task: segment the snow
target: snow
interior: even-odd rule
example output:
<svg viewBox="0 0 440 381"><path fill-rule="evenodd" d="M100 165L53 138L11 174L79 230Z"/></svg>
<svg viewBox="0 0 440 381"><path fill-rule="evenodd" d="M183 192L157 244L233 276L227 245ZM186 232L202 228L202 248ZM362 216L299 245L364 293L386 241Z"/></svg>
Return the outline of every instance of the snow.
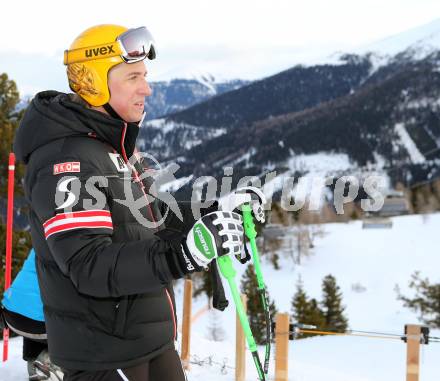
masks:
<svg viewBox="0 0 440 381"><path fill-rule="evenodd" d="M425 162L425 158L407 132L403 123L395 123L395 130L398 135L400 139L401 144L404 146L408 153L412 162L415 164L420 164Z"/></svg>
<svg viewBox="0 0 440 381"><path fill-rule="evenodd" d="M434 282L440 281L435 240L440 224L440 213L424 216L416 215L392 218L393 229L362 229L362 222L358 221L342 224L328 224L324 226L324 236L316 238L313 254L302 261L302 265L295 265L288 255L288 247L281 262L281 270L276 270L263 260L263 270L269 292L280 312L290 312L290 303L295 290L295 285L300 275L308 296L320 299L322 278L330 273L334 275L343 293L343 302L347 307L350 329L398 334L403 334L405 324L420 323L416 314L402 306L396 297L395 286L399 286L403 295L413 295L407 286L412 273L417 270ZM327 336L289 342L289 381L385 381L405 379L406 347L402 341L354 337L331 337ZM234 366L234 355L235 313L229 308L224 312L219 314L226 336L224 341L217 343L206 340L210 319L208 312L192 325L192 354L200 359L212 355L214 360L221 363L226 358L229 365ZM432 343L421 348L421 381L436 380L440 365L437 360L440 355L440 344ZM189 374L189 380L233 380L234 371L229 369L227 375L220 375L220 365L203 368L194 364ZM252 360L247 357L247 380L256 380ZM193 311L198 311L207 303L204 297L193 300ZM236 264L237 279L241 278L245 268ZM431 336L439 336L440 330L431 330ZM356 290L360 286L366 289L363 293ZM182 310L180 302L177 309ZM231 300L228 290L226 295Z"/></svg>
<svg viewBox="0 0 440 381"><path fill-rule="evenodd" d="M160 191L163 192L172 192L176 191L182 187L190 181L193 177L193 175L189 175L189 176L184 177L165 183L160 186Z"/></svg>
<svg viewBox="0 0 440 381"><path fill-rule="evenodd" d="M414 58L421 59L436 50L440 49L440 19L437 19L429 23L419 26L375 42L361 46L353 51L353 53L360 54L365 54L371 52L375 52L377 58L385 56L391 57L408 49L412 51Z"/></svg>
<svg viewBox="0 0 440 381"><path fill-rule="evenodd" d="M197 126L192 125L185 123L180 123L164 118L160 118L152 120L146 122L143 128L151 128L159 130L161 133L165 135L178 128L181 128L196 132L198 131L202 131L207 134L211 138L217 137L226 133L226 128L208 128Z"/></svg>
<svg viewBox="0 0 440 381"><path fill-rule="evenodd" d="M381 67L386 65L392 61L397 54L405 52L405 56L415 60L419 60L423 59L434 52L440 50L440 18L429 23L419 26L368 44L364 44L354 48L346 50L334 52L329 55L323 55L300 63L309 66L321 64L331 64L336 65L344 63L343 56L348 53L363 56L368 55L370 61L372 65L370 72L370 76Z"/></svg>
<svg viewBox="0 0 440 381"><path fill-rule="evenodd" d="M417 27L387 38L373 44L365 46L365 50L378 52L383 54L394 55L408 48L416 50L422 49L425 54L428 54L440 48L440 18L427 24Z"/></svg>
<svg viewBox="0 0 440 381"><path fill-rule="evenodd" d="M375 161L376 164L375 165L377 169L382 169L386 166L387 162L384 156L381 155L375 151L373 151L373 154Z"/></svg>
<svg viewBox="0 0 440 381"><path fill-rule="evenodd" d="M300 275L309 297L321 298L321 279L329 273L333 274L342 290L351 329L398 334L403 334L404 324L419 323L416 315L403 307L396 298L395 285L399 285L403 294L410 295L407 285L412 273L417 270L434 282L439 281L437 266L438 262L434 240L440 225L440 213L424 216L409 216L392 218L393 228L363 230L360 221L343 224L328 224L324 226L325 236L316 239L314 253L303 261L301 266L294 264L290 258L281 259L281 270L275 270L263 261L263 269L269 292L280 312L289 312L291 299L294 293L297 279ZM289 381L384 381L405 379L406 346L401 340L370 339L359 337L317 337L289 343ZM228 365L234 366L233 350L234 346L235 318L234 312L229 308L219 316L226 332L226 340L216 343L206 340L210 323L209 312L194 322L192 329L192 355L201 360L211 355L214 361L222 364L226 357ZM421 347L421 381L435 380L440 369L437 359L440 354L440 345L434 343ZM188 380L233 380L233 370L227 368L228 374L221 376L221 365L204 366L192 365ZM255 380L252 361L248 356L247 361L247 380ZM207 303L202 296L193 301L193 311L198 311ZM236 265L239 280L245 269ZM439 330L431 330L431 336L439 336ZM364 292L355 291L360 287L366 288ZM177 294L182 295L180 285ZM179 302L178 311L182 310Z"/></svg>
<svg viewBox="0 0 440 381"><path fill-rule="evenodd" d="M194 79L207 85L238 78L253 80L260 79L290 68L296 65L310 66L327 64L338 65L345 63L340 57L346 54L369 55L373 65L373 71L386 64L397 54L407 50L413 59L421 59L436 50L440 49L440 18L430 23L422 25L370 43L357 46L340 44L339 48L335 45L310 46L306 45L293 47L279 46L272 46L272 59L268 61L264 59L264 52L249 51L245 49L238 51L231 51L227 54L228 60L218 59L214 61L208 57L200 63L191 62L191 65L179 64L171 66L164 71L158 66L157 80L162 79L181 78ZM253 65L248 64L253 61Z"/></svg>
<svg viewBox="0 0 440 381"><path fill-rule="evenodd" d="M275 270L267 263L263 263L264 272L269 293L276 301L277 308L282 311L290 311L290 303L298 277L301 276L305 288L310 297L321 298L321 279L329 273L335 275L344 295L344 302L347 306L351 329L360 330L383 330L387 332L402 333L403 325L414 318L414 314L402 309L401 302L397 301L394 289L397 283L404 293L412 273L417 270L434 281L440 281L440 277L433 263L437 263L433 240L440 225L440 213L422 216L418 215L406 216L392 218L393 229L362 229L362 221L356 221L344 224L324 224L324 235L315 239L314 253L303 261L302 265L294 264L289 255L289 244L282 254L285 258L281 260L282 270ZM359 283L367 289L364 293L353 292L352 285ZM366 319L365 306L378 306L370 311ZM239 279L246 268L237 267L237 276Z"/></svg>
<svg viewBox="0 0 440 381"><path fill-rule="evenodd" d="M222 135L226 133L226 128L209 128L191 125L189 124L177 122L164 118L160 118L145 122L142 128L147 129L151 129L157 132L150 142L150 148L160 149L162 154L166 157L171 155L169 144L167 143L170 133L178 133L181 147L188 150L204 142ZM138 145L143 149L146 147L143 145ZM146 143L144 139L142 143Z"/></svg>
<svg viewBox="0 0 440 381"><path fill-rule="evenodd" d="M313 154L296 154L290 149L290 158L286 159L285 166L289 169L281 174L273 172L275 176L272 178L268 175L266 175L262 189L267 198L271 198L274 193L281 190L287 186L286 182L301 173L302 185L301 192L305 194L309 194L312 187L317 185L316 181L319 179L324 179L329 176L340 176L350 170L350 175L356 175L355 171L358 169L356 163L351 162L347 154L328 152L320 152ZM295 185L291 191L295 192L298 185Z"/></svg>
<svg viewBox="0 0 440 381"><path fill-rule="evenodd" d="M216 73L215 76L211 71L204 69L200 67L190 66L186 66L182 64L178 64L171 67L165 70L161 70L155 77L155 81L163 81L170 82L175 79L183 79L194 80L206 86L210 90L212 95L215 95L216 93L215 87L213 85L217 83L222 83L230 81L232 79L220 73Z"/></svg>
<svg viewBox="0 0 440 381"><path fill-rule="evenodd" d="M339 171L344 171L353 167L353 163L351 163L347 154L339 154L333 153L321 152L314 154L304 154L292 155L288 162L288 167L292 170L303 172L312 172L317 175L321 174L325 175Z"/></svg>
<svg viewBox="0 0 440 381"><path fill-rule="evenodd" d="M300 265L294 263L290 255L289 236L279 251L281 270L275 270L263 256L262 267L269 293L280 312L290 312L290 304L299 275L309 297L321 298L321 279L328 274L334 275L342 292L350 329L403 335L404 324L420 323L416 314L405 308L396 298L395 286L398 285L404 295L413 295L407 284L413 272L418 271L432 282L440 282L438 268L440 264L436 239L440 226L440 212L427 215L411 215L392 218L393 227L389 229L362 229L362 221L339 224L327 224L322 226L323 234L316 237L312 254L303 258ZM289 381L387 381L404 379L406 368L406 345L401 341L348 336L340 337L323 336L289 342ZM202 310L200 316L193 322L191 341L191 367L188 373L188 381L234 381L235 354L235 312L230 306L223 313L210 311L203 313L207 301L204 295L193 299L193 317ZM0 381L26 381L26 365L21 359L21 338L15 338L10 341L10 361L0 364ZM420 381L436 380L440 371L440 343L432 343L421 347L421 368ZM215 342L209 339L209 327L214 317L223 329L224 340ZM176 286L177 315L182 317L183 282L179 281ZM251 357L247 351L246 381L256 380L256 374ZM238 282L246 269L235 261ZM274 354L272 353L269 380L274 380ZM440 336L440 330L433 329L430 336ZM226 286L227 297L232 300L229 291ZM260 356L264 353L260 347Z"/></svg>
<svg viewBox="0 0 440 381"><path fill-rule="evenodd" d="M438 108L440 107L440 98L423 97L418 99L412 100L408 102L404 105L407 109L416 109L429 107Z"/></svg>
<svg viewBox="0 0 440 381"><path fill-rule="evenodd" d="M242 162L244 162L244 168L246 168L250 165L251 161L250 160L252 157L258 151L254 148L256 147L252 147L248 150L242 155L236 158L228 163L228 166L233 167L238 164Z"/></svg>
<svg viewBox="0 0 440 381"><path fill-rule="evenodd" d="M8 361L0 363L0 381L22 381L28 380L27 373L27 368L26 364L22 359L22 337L16 337L9 340ZM1 342L1 349L3 354L3 342Z"/></svg>

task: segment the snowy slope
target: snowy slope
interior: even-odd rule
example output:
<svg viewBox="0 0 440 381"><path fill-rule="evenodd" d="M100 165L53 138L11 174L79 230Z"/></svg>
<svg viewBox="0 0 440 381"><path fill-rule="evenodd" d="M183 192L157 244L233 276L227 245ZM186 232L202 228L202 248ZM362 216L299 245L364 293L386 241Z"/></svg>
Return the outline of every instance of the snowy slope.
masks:
<svg viewBox="0 0 440 381"><path fill-rule="evenodd" d="M373 52L390 56L401 52L409 48L420 53L419 54L424 55L440 48L440 19L437 19L429 23L386 38L373 43L358 47L355 52L360 54L364 53Z"/></svg>
<svg viewBox="0 0 440 381"><path fill-rule="evenodd" d="M139 149L160 158L167 158L182 154L186 151L202 143L227 133L225 128L205 128L198 126L194 126L189 124L176 122L165 118L161 118L147 121L141 130L141 137L138 141L138 145Z"/></svg>
<svg viewBox="0 0 440 381"><path fill-rule="evenodd" d="M301 276L308 296L320 299L322 278L329 273L333 274L342 290L351 329L398 334L403 334L404 325L410 323L420 323L416 314L402 307L402 303L396 300L395 286L399 284L402 294L411 295L407 287L411 274L417 269L434 283L440 281L438 270L439 261L435 241L440 224L440 213L427 216L409 216L393 218L393 229L363 230L360 221L343 224L325 224L325 236L316 239L314 254L303 261L302 266L294 265L291 259L287 258L282 261L282 269L277 271L264 262L263 268L269 292L280 312L290 312L290 302L295 290L296 280ZM405 376L406 347L400 340L387 340L352 337L318 337L290 343L289 380L296 381L380 381L403 380ZM216 344L226 346L221 354L211 349L212 342L206 343L212 319L207 312L193 324L193 354L204 359L210 353L220 364L226 356L228 365L234 366L233 352L235 328L235 314L229 307L224 313L215 313L225 329L225 341ZM421 381L437 380L440 365L436 359L440 354L440 344L433 343L422 348ZM204 297L194 300L193 311L199 311L205 304ZM248 362L249 376L254 375L252 361L249 357ZM224 380L233 380L233 371L229 369L229 377L217 378ZM194 365L194 374L203 374L199 366ZM440 336L440 330L431 330L431 336ZM236 266L239 278L245 268ZM355 291L357 285L364 287L364 292ZM218 365L211 370L221 372Z"/></svg>
<svg viewBox="0 0 440 381"><path fill-rule="evenodd" d="M315 249L309 258L304 259L301 266L295 265L289 256L288 247L285 251L286 258L281 261L282 270L275 270L267 263L262 264L269 292L279 311L290 311L290 304L298 277L302 278L306 291L310 297L320 298L322 277L330 273L334 275L343 292L351 329L360 330L377 330L393 333L402 333L404 324L417 321L417 316L409 310L402 308L402 303L396 300L395 285L398 284L403 293L408 293L407 284L412 273L417 270L434 281L440 281L440 276L437 269L440 264L435 242L440 226L440 213L423 216L418 215L393 218L393 229L362 229L362 222L358 221L342 224L324 224L324 236L314 239ZM359 283L366 288L365 292L355 292L351 287ZM209 321L204 322L201 317L199 324L202 330L209 325ZM246 268L237 266L238 279ZM195 310L203 305L204 301L197 299ZM229 312L222 315L223 319L230 319Z"/></svg>
<svg viewBox="0 0 440 381"><path fill-rule="evenodd" d="M214 62L208 59L199 64L197 63L173 65L162 72L158 66L155 80L165 80L176 78L200 79L204 82L223 81L232 78L244 78L251 79L262 78L298 64L309 66L328 63L335 64L340 61L341 52L362 55L369 53L374 53L373 60L377 60L378 65L382 62L410 48L413 58L421 59L434 50L440 49L440 18L431 22L370 43L361 45L352 49L346 49L335 52L330 51L325 47L307 47L306 49L280 48L273 47L272 58L269 63L256 53L247 51L241 54L232 51L227 54L228 61L218 60ZM246 62L253 62L250 68ZM239 68L246 67L245 73ZM235 63L230 65L232 59Z"/></svg>
<svg viewBox="0 0 440 381"><path fill-rule="evenodd" d="M428 23L388 37L383 39L359 46L348 51L336 52L328 56L324 56L316 60L309 62L308 65L330 63L335 64L344 62L342 58L346 53L355 54L361 56L368 55L373 66L372 72L393 60L397 54L404 53L405 58L410 58L416 60L420 60L426 57L433 52L440 50L440 18Z"/></svg>
<svg viewBox="0 0 440 381"><path fill-rule="evenodd" d="M180 65L175 65L172 69L166 70L168 71L158 73L155 77L155 81L170 81L174 79L183 79L194 80L199 82L203 84L207 87L211 89L211 94L215 96L216 92L213 84L219 83L226 82L230 79L217 74L215 76L210 72L199 68L191 67L187 67Z"/></svg>
<svg viewBox="0 0 440 381"><path fill-rule="evenodd" d="M340 64L344 62L343 58L347 53L361 56L368 55L373 66L372 73L378 68L387 64L397 55L404 52L406 58L411 58L419 61L435 51L440 50L440 18L429 23L419 26L388 37L347 50L340 50L328 55L325 54L300 63L310 66L321 64Z"/></svg>
<svg viewBox="0 0 440 381"><path fill-rule="evenodd" d="M264 260L263 268L269 292L280 312L290 312L290 304L298 277L302 277L307 295L320 299L322 278L329 273L333 274L342 290L351 329L403 334L404 324L419 322L416 315L403 307L396 299L395 284L399 285L403 294L410 295L407 285L412 273L417 270L434 282L440 281L438 270L440 263L436 245L440 222L440 213L422 216L418 215L393 218L393 229L363 230L360 221L343 224L328 224L324 226L324 236L316 238L313 254L303 260L301 266L295 265L289 256L289 240L284 247L285 258L281 260L281 270L275 270ZM289 343L289 381L384 381L405 380L406 346L399 340L370 339L357 337L317 337ZM224 313L207 311L193 323L191 342L191 369L188 373L188 380L225 381L234 381L235 314L232 308L228 308ZM0 364L0 381L25 381L25 364L21 360L21 339L12 339L10 359L6 364ZM422 347L420 381L436 381L440 372L440 344L434 343ZM223 341L215 342L207 339L214 318L224 329ZM182 302L182 281L176 286L177 316L181 316ZM206 306L206 297L200 297L193 300L193 316ZM251 358L247 357L247 380L256 380L256 375ZM236 264L238 280L246 268ZM431 330L431 336L440 336L440 330ZM269 380L273 380L274 366L272 362Z"/></svg>

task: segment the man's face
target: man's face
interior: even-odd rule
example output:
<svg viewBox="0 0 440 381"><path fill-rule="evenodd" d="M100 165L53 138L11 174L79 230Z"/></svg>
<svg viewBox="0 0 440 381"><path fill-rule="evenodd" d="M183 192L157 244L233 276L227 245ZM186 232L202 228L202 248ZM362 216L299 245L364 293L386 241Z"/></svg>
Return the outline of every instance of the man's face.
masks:
<svg viewBox="0 0 440 381"><path fill-rule="evenodd" d="M108 78L108 84L110 92L110 104L115 111L127 122L137 122L141 120L144 109L144 98L151 95L151 89L146 79L147 71L143 60L134 64L121 63L110 70Z"/></svg>

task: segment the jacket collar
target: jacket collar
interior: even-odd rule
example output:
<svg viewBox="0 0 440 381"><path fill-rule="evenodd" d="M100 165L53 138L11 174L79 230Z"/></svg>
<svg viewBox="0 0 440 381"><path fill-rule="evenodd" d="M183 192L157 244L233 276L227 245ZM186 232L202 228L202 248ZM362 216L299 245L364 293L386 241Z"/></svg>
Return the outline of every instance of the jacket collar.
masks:
<svg viewBox="0 0 440 381"><path fill-rule="evenodd" d="M106 142L110 145L127 160L133 155L140 126L136 123L126 122L122 120L93 109L88 108L82 104L72 101L70 96L61 98L60 103L64 104L66 108L73 110L78 113L78 116L81 121L90 128L91 132L96 134L97 138Z"/></svg>

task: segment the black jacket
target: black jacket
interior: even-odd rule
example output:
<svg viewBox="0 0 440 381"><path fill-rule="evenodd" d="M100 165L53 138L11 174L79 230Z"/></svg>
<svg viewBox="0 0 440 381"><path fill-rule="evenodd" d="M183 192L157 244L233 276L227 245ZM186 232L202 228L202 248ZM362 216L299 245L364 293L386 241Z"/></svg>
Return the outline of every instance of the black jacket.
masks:
<svg viewBox="0 0 440 381"><path fill-rule="evenodd" d="M68 95L52 91L38 93L28 108L16 135L14 149L18 158L26 163L25 193L30 206L30 224L33 243L37 256L37 271L44 307L50 355L55 364L68 369L99 370L133 366L151 358L174 346L177 325L171 280L183 276L177 261L179 246L157 237L156 229L143 226L124 203L116 200L125 200L124 187L132 192L134 200L144 197L148 190L138 178L127 179L127 159L132 155L138 131L137 124L126 123L72 101ZM146 202L138 211L143 218L150 221L161 218L158 204ZM90 193L90 176L102 176Z"/></svg>

